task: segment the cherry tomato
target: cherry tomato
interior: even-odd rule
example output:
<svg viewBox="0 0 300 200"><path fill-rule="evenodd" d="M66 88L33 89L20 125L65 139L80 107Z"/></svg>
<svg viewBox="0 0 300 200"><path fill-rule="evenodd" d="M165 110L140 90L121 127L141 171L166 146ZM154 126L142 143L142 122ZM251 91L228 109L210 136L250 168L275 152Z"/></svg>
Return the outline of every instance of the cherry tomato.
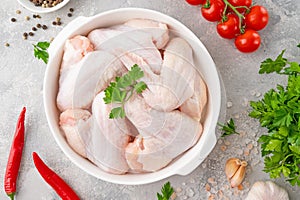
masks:
<svg viewBox="0 0 300 200"><path fill-rule="evenodd" d="M247 53L253 52L259 48L261 41L260 35L254 30L250 29L247 29L243 34L238 36L235 40L235 45L238 50L242 52Z"/></svg>
<svg viewBox="0 0 300 200"><path fill-rule="evenodd" d="M223 22L220 22L217 26L217 31L220 36L227 39L231 39L236 38L234 37L240 33L239 26L239 20L237 16L238 15L232 14L234 13L229 13L227 16L227 20Z"/></svg>
<svg viewBox="0 0 300 200"><path fill-rule="evenodd" d="M220 21L221 20L223 11L224 11L225 5L223 1L224 0L210 0L210 3L207 5L206 4L201 8L202 16L207 20L212 22L216 21ZM207 7L205 6L209 6Z"/></svg>
<svg viewBox="0 0 300 200"><path fill-rule="evenodd" d="M245 6L249 8L251 6L252 2L252 0L228 0L229 3L235 7L241 6ZM241 13L245 12L247 10L244 8L236 8L238 12L239 11Z"/></svg>
<svg viewBox="0 0 300 200"><path fill-rule="evenodd" d="M255 6L253 6L248 14L245 15L245 19L244 21L246 25L246 28L252 29L258 31L262 29L267 25L269 18L268 11L263 6L257 5Z"/></svg>
<svg viewBox="0 0 300 200"><path fill-rule="evenodd" d="M191 5L197 5L204 4L206 0L187 0L185 1Z"/></svg>

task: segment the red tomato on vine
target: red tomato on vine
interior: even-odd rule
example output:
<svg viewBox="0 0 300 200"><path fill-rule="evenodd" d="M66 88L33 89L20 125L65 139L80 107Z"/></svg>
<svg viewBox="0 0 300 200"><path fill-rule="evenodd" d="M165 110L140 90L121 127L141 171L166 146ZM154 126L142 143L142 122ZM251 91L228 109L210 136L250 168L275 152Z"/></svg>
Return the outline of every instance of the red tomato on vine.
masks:
<svg viewBox="0 0 300 200"><path fill-rule="evenodd" d="M205 0L187 0L185 1L191 5L200 5L205 3L207 1Z"/></svg>
<svg viewBox="0 0 300 200"><path fill-rule="evenodd" d="M202 15L205 19L212 22L216 21L220 21L222 19L222 15L225 7L223 0L210 0L209 3L204 4L201 9Z"/></svg>
<svg viewBox="0 0 300 200"><path fill-rule="evenodd" d="M254 30L250 29L247 29L244 33L238 36L235 41L235 45L238 50L242 52L247 53L253 52L259 48L261 41L260 35Z"/></svg>
<svg viewBox="0 0 300 200"><path fill-rule="evenodd" d="M227 39L232 39L236 37L240 32L239 25L239 21L238 17L234 14L232 13L230 13L226 16L227 20L219 22L217 26L217 31L220 36Z"/></svg>
<svg viewBox="0 0 300 200"><path fill-rule="evenodd" d="M268 11L263 6L257 5L251 8L249 13L245 15L245 20L244 20L246 27L257 31L262 29L265 28L268 23L269 19Z"/></svg>

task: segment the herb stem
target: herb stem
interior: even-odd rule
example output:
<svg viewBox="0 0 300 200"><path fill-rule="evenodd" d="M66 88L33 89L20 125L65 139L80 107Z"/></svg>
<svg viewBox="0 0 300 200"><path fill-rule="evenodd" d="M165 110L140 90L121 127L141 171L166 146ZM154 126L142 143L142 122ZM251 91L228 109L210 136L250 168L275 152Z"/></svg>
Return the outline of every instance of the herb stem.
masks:
<svg viewBox="0 0 300 200"><path fill-rule="evenodd" d="M232 4L227 1L229 0L223 0L224 4L225 2L226 8L227 6L231 8L234 13L238 16L239 20L239 29L241 34L242 32L242 35L245 31L243 27L242 26L242 22L245 18L244 15L239 12L236 8L243 7L245 6L238 6L236 7L232 5ZM249 9L248 7L247 9ZM224 16L224 13L223 14Z"/></svg>

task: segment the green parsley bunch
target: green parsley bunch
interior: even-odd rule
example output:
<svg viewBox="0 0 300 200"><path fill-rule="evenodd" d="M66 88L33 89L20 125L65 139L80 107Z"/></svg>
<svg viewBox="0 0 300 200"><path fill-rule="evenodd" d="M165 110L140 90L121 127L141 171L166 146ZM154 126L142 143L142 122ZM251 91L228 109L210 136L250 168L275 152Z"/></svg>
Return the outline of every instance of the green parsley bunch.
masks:
<svg viewBox="0 0 300 200"><path fill-rule="evenodd" d="M268 128L268 134L260 137L258 141L261 143L261 153L264 158L264 171L270 174L270 178L278 178L282 175L293 185L297 184L300 187L300 65L296 62L289 62L283 55L285 51L283 50L279 56L274 60L269 58L261 63L259 74L276 72L275 73L288 76L288 81L287 86L277 85L277 89L272 89L265 93L263 98L257 102L253 101L250 104L253 109L248 116L259 119L261 126ZM300 44L298 46L300 49Z"/></svg>

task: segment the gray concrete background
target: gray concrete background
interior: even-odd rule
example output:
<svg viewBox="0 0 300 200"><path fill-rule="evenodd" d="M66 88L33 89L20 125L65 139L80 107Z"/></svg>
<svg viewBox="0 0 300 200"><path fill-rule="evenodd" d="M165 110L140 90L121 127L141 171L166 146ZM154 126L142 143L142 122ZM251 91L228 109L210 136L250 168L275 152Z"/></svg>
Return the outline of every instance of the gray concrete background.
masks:
<svg viewBox="0 0 300 200"><path fill-rule="evenodd" d="M253 54L242 54L235 49L233 41L220 38L216 31L216 24L205 21L202 17L198 7L189 6L184 0L84 0L72 1L61 10L50 14L41 14L42 19L33 19L31 13L20 6L17 1L3 0L0 7L0 62L0 114L0 199L7 199L3 187L4 172L17 117L23 106L27 106L26 131L26 142L18 182L17 200L50 200L59 198L53 191L40 177L35 170L31 157L32 151L37 151L47 164L65 179L78 193L82 199L145 200L156 200L156 193L166 181L170 181L177 193L177 199L189 199L193 200L206 199L213 196L217 199L221 199L221 193L224 199L244 199L252 184L258 180L269 180L268 175L262 171L263 163L256 140L266 130L259 128L258 122L248 117L249 108L249 100L258 100L263 93L278 83L284 83L286 79L273 75L259 75L258 70L261 61L268 57L276 57L283 49L287 49L286 57L299 61L300 51L296 47L300 40L300 1L284 0L258 0L254 2L264 6L268 9L270 16L269 24L266 29L260 31L262 42L260 49ZM231 117L235 119L238 129L243 134L230 136L224 139L219 139L218 143L213 151L208 157L194 172L187 176L175 176L152 184L137 186L116 185L94 178L78 168L62 153L51 134L46 121L42 99L43 79L46 65L34 58L32 44L38 41L48 40L56 35L66 24L77 16L91 16L106 10L114 9L122 7L140 7L156 10L176 18L192 30L200 39L211 54L223 79L227 98L223 103L229 106L222 109L223 120ZM243 190L230 189L224 173L224 163L230 157L238 157L249 162ZM300 188L288 185L282 178L274 181L287 189L292 200L300 199ZM38 23L45 24L50 28L46 30L38 30L33 37L29 37L27 41L22 40L22 32L27 32ZM52 26L51 23L57 17L62 17L63 26ZM68 10L71 6L75 11L72 18L67 17ZM247 148L248 144L253 145L248 155ZM18 21L13 23L9 20L14 16ZM32 18L28 21L23 18L27 15ZM5 47L4 43L9 43L10 47ZM23 13L15 14L18 9ZM210 185L210 192L205 186Z"/></svg>

